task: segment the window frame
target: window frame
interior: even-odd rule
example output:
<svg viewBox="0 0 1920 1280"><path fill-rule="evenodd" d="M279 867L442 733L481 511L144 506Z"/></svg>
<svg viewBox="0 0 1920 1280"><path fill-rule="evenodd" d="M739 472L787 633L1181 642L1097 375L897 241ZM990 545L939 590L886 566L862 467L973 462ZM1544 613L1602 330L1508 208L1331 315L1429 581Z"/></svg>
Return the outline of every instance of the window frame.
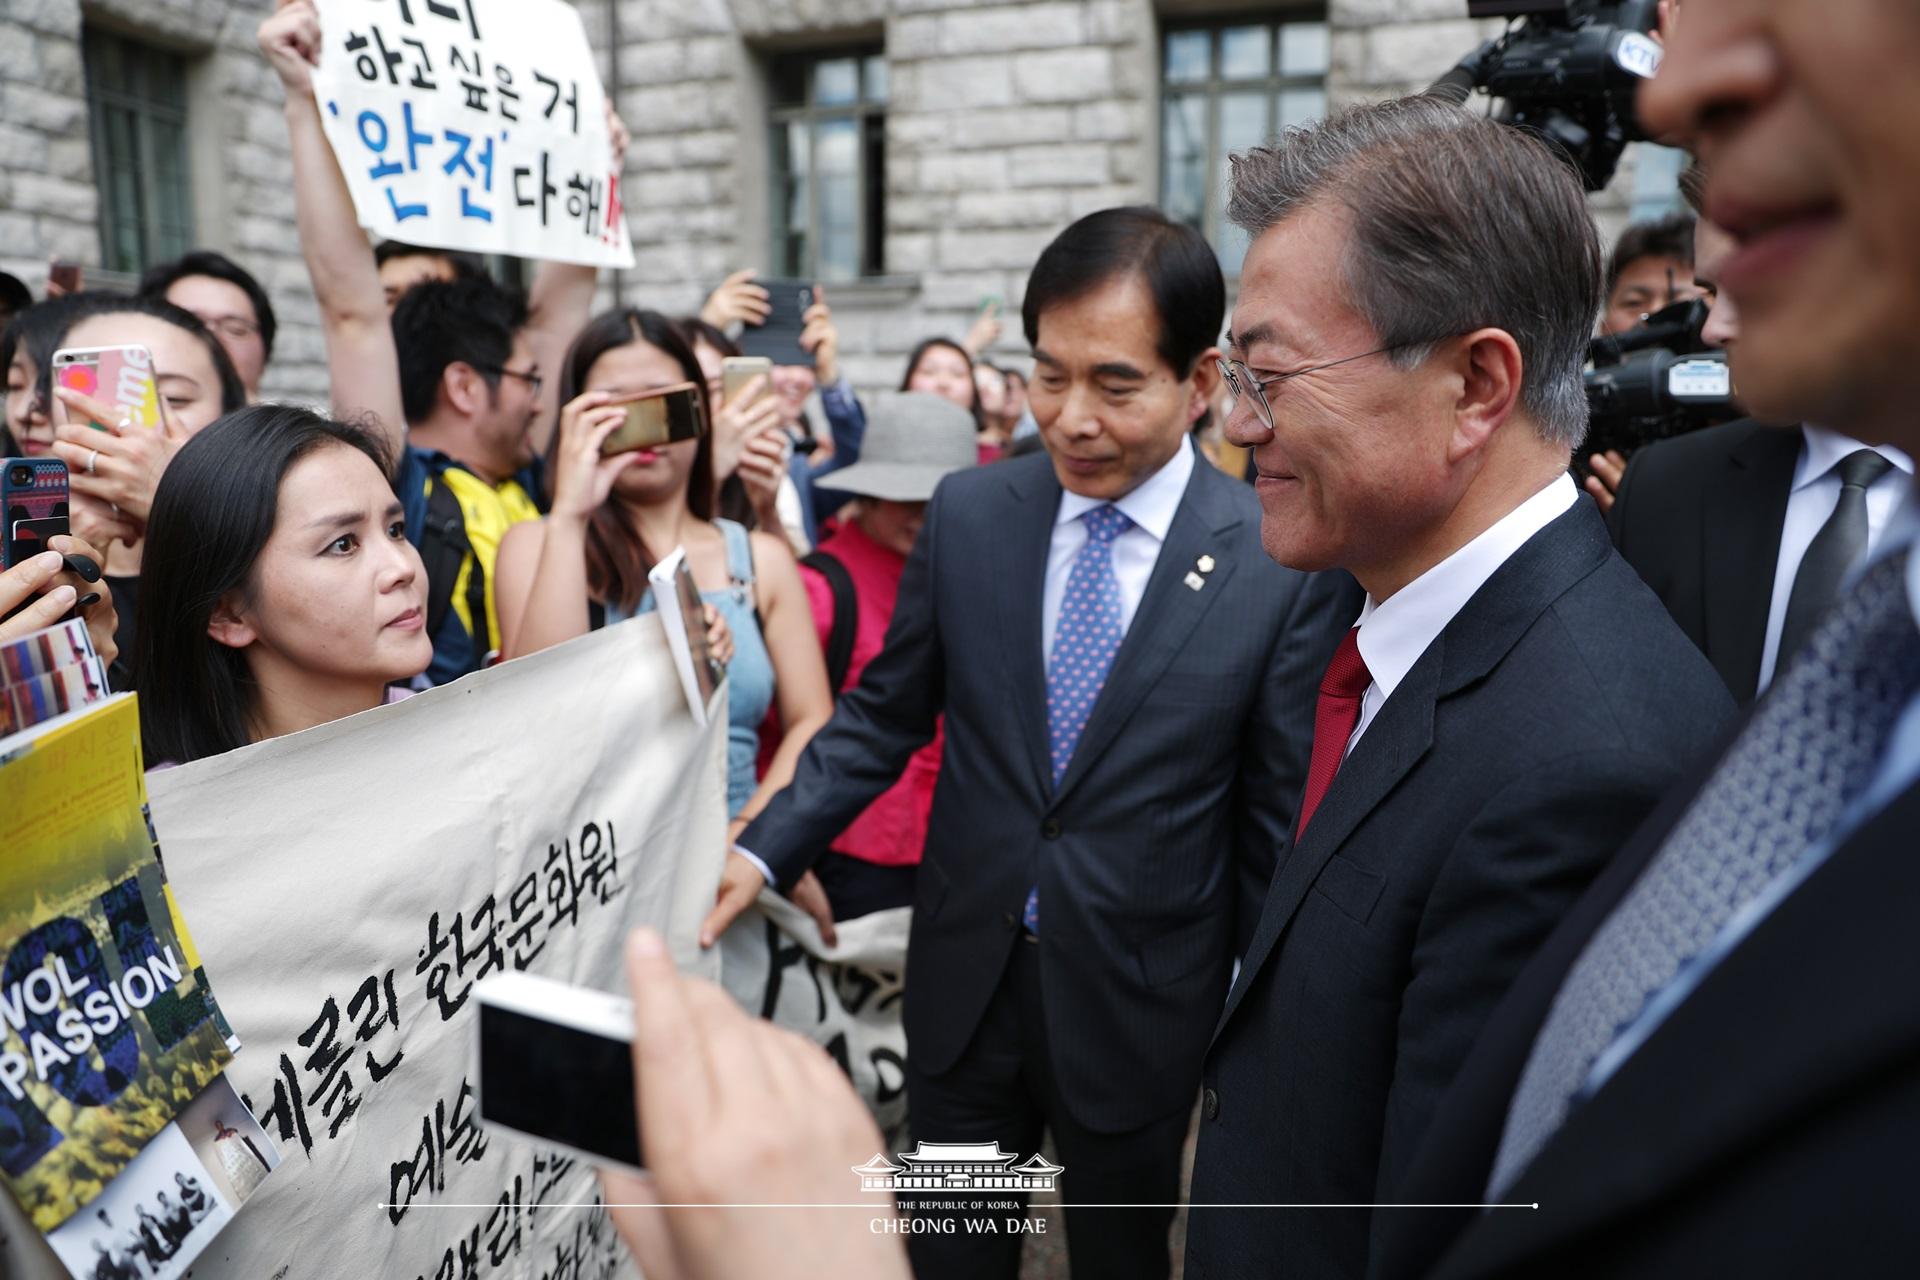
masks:
<svg viewBox="0 0 1920 1280"><path fill-rule="evenodd" d="M776 274L826 283L856 283L885 277L886 144L885 127L891 96L872 96L870 69L876 62L888 87L891 79L883 44L864 42L859 44L778 52L769 58L767 124L769 152L769 241ZM821 275L821 184L814 175L822 124L852 121L856 135L853 178L858 206L854 226L855 275L838 279ZM789 189L794 179L791 150L783 139L794 124L804 125L806 139L806 214L804 262L789 258L793 232ZM850 59L854 62L857 88L853 102L826 105L815 102L817 77L821 65ZM776 63L801 62L802 101L781 103L775 99ZM877 137L878 171L869 162L869 149Z"/></svg>
<svg viewBox="0 0 1920 1280"><path fill-rule="evenodd" d="M1173 168L1167 146L1168 117L1177 100L1198 95L1206 103L1202 161L1208 178L1202 189L1199 230L1220 256L1228 227L1225 220L1226 184L1215 178L1227 158L1220 141L1220 101L1227 95L1259 92L1266 106L1265 140L1278 136L1280 100L1288 91L1315 90L1327 99L1331 74L1331 48L1325 66L1316 73L1284 73L1281 68L1282 32L1286 26L1317 24L1326 29L1331 44L1330 18L1326 6L1302 7L1249 11L1168 22L1162 26L1158 46L1158 118L1156 128L1159 156L1158 205L1168 209ZM1221 74L1223 33L1252 26L1266 27L1269 31L1267 72L1261 77L1226 77ZM1168 78L1167 63L1172 40L1202 31L1209 37L1206 75L1198 80L1175 81ZM1228 276L1238 278L1237 264Z"/></svg>
<svg viewBox="0 0 1920 1280"><path fill-rule="evenodd" d="M82 27L82 54L89 133L98 203L98 224L103 270L136 276L153 265L190 250L195 240L195 212L192 195L189 57L109 28L88 23ZM138 205L130 219L114 198L110 118L117 113L130 119L131 164ZM177 207L165 208L165 185L158 177L162 147L175 146ZM124 71L138 64L139 76L108 77L101 65L108 57L110 45ZM130 231L136 261L126 262L120 252L120 239ZM152 87L163 81L175 92L164 100ZM177 245L165 239L177 231ZM161 137L163 130L173 133L170 141Z"/></svg>

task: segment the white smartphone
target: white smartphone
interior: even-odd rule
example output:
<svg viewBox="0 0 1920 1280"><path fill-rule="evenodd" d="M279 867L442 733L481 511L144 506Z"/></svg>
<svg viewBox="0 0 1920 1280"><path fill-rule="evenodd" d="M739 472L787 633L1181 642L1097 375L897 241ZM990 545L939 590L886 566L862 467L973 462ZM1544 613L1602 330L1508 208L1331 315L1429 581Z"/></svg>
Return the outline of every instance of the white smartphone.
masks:
<svg viewBox="0 0 1920 1280"><path fill-rule="evenodd" d="M631 1002L625 998L520 972L492 976L476 986L476 1074L480 1117L487 1126L565 1149L592 1164L642 1170L634 1091Z"/></svg>

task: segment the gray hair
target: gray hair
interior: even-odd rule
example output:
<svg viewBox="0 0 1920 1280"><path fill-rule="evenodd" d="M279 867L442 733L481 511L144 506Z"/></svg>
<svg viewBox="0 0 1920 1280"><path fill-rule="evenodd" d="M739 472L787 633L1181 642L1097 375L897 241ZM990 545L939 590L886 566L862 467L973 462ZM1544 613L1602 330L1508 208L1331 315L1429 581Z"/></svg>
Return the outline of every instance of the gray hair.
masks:
<svg viewBox="0 0 1920 1280"><path fill-rule="evenodd" d="M1313 126L1291 128L1276 144L1233 156L1228 219L1254 237L1319 200L1338 200L1351 214L1353 231L1341 271L1357 307L1402 369L1426 360L1441 339L1491 326L1511 334L1522 356L1521 402L1543 439L1573 449L1585 437L1588 415L1582 372L1601 299L1602 252L1579 177L1571 166L1532 135L1430 96L1418 96L1346 109Z"/></svg>

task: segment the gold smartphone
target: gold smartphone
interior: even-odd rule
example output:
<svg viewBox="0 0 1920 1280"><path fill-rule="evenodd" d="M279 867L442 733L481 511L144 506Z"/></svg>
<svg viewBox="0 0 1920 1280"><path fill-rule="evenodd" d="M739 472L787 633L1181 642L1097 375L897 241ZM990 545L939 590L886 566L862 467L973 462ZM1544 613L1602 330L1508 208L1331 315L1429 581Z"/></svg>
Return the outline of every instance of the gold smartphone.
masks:
<svg viewBox="0 0 1920 1280"><path fill-rule="evenodd" d="M627 420L602 443L602 456L658 447L699 438L707 432L707 423L699 386L692 382L684 382L645 393L627 403Z"/></svg>
<svg viewBox="0 0 1920 1280"><path fill-rule="evenodd" d="M725 357L722 362L723 394L725 403L732 404L741 390L756 377L767 378L756 399L771 391L770 377L773 363L770 358L762 356Z"/></svg>

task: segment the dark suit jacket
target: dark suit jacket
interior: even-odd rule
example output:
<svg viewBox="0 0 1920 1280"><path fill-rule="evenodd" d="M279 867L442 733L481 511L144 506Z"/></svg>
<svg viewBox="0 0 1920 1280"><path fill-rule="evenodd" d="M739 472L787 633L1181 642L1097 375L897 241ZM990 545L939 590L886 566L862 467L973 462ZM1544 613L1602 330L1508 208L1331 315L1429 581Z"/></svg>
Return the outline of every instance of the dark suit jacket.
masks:
<svg viewBox="0 0 1920 1280"><path fill-rule="evenodd" d="M1372 1274L1382 1280L1471 1277L1851 1277L1910 1276L1920 1253L1920 1219L1914 1214L1916 1136L1920 1133L1920 949L1914 941L1913 903L1920 902L1920 787L1913 787L1862 827L1722 961L1604 1086L1572 1114L1502 1200L1541 1205L1539 1211L1399 1211L1383 1216ZM1404 1203L1480 1202L1517 1082L1547 1012L1574 961L1657 851L1706 778L1705 769L1667 800L1555 932L1492 1017L1394 1196Z"/></svg>
<svg viewBox="0 0 1920 1280"><path fill-rule="evenodd" d="M1600 514L1581 500L1518 550L1474 595L1411 669L1346 759L1299 845L1283 860L1208 1055L1193 1203L1374 1204L1396 1182L1490 1011L1556 923L1681 772L1709 750L1734 707L1711 668L1609 544ZM1188 1277L1359 1277L1367 1267L1371 1214L1363 1209L1193 1209L1188 1228Z"/></svg>
<svg viewBox="0 0 1920 1280"><path fill-rule="evenodd" d="M1615 546L1665 604L1682 630L1706 655L1742 707L1756 695L1782 530L1802 439L1800 429L1742 420L1667 439L1634 452L1608 518Z"/></svg>
<svg viewBox="0 0 1920 1280"><path fill-rule="evenodd" d="M903 577L886 644L800 759L794 779L739 840L768 863L785 889L900 770L945 713L945 750L916 891L903 1018L918 1068L938 1076L961 1056L1002 976L1030 885L1040 885L1042 985L1049 1013L1051 1062L1078 1121L1099 1131L1127 1131L1193 1105L1203 1048L1303 786L1315 686L1331 652L1296 644L1294 613L1303 576L1277 567L1262 551L1255 496L1199 459L1135 617L1059 787L1050 779L1042 638L1043 581L1061 490L1044 454L950 476L938 489ZM1197 592L1184 581L1204 555L1214 562Z"/></svg>

